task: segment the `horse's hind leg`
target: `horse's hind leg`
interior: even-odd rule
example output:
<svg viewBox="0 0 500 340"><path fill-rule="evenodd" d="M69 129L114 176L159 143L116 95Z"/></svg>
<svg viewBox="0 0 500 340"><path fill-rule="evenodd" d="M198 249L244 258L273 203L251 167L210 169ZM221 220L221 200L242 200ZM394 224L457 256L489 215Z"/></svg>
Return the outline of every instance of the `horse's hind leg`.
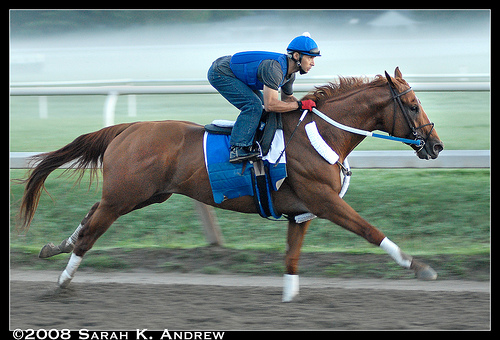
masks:
<svg viewBox="0 0 500 340"><path fill-rule="evenodd" d="M63 288L67 286L74 276L82 260L85 253L90 250L99 237L105 232L118 217L132 211L154 203L161 203L168 199L173 194L167 193L156 194L144 201L125 211L118 211L115 205L101 202L93 206L87 217L87 221L82 221L83 227L79 227L71 237L65 241L70 242L75 239L73 253L70 258L66 268L60 276L58 282L59 286ZM76 238L72 239L74 235Z"/></svg>
<svg viewBox="0 0 500 340"><path fill-rule="evenodd" d="M111 225L120 215L116 211L113 207L106 204L101 201L97 208L87 222L77 234L77 239L72 253L68 263L65 269L61 274L58 280L59 286L63 288L69 284L77 270L83 258L83 255L92 247L95 242Z"/></svg>
<svg viewBox="0 0 500 340"><path fill-rule="evenodd" d="M75 244L78 238L79 233L82 228L87 222L93 214L99 205L98 201L90 210L70 237L63 240L60 244L56 246L52 242L45 245L41 250L39 254L39 258L46 258L54 256L63 253L68 253L72 252Z"/></svg>

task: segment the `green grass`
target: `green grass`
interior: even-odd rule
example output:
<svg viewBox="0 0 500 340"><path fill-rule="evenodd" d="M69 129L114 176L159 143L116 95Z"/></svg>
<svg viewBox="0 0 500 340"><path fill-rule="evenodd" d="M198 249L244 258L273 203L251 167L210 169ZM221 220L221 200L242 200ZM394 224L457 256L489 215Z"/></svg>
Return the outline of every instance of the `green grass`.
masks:
<svg viewBox="0 0 500 340"><path fill-rule="evenodd" d="M354 170L346 201L366 219L381 230L406 251L413 254L487 254L490 248L490 170ZM120 217L96 244L97 250L116 247L129 248L161 247L180 248L207 246L192 200L179 195L175 195L165 203L148 207ZM100 192L88 187L84 180L79 187L65 177L57 178L59 171L49 177L46 187L53 199L44 193L30 230L26 236L17 236L16 232L11 232L11 246L39 250L42 245L50 241L57 243L72 233L92 204L100 199ZM216 213L227 247L238 249L252 249L284 252L287 222L270 222L255 215L243 214L217 209ZM359 237L328 221L316 219L312 223L305 240L304 250L311 252L339 252L362 253L367 252L384 253ZM12 185L11 190L11 222L15 217L23 189L22 185ZM24 170L11 170L12 178L22 177Z"/></svg>

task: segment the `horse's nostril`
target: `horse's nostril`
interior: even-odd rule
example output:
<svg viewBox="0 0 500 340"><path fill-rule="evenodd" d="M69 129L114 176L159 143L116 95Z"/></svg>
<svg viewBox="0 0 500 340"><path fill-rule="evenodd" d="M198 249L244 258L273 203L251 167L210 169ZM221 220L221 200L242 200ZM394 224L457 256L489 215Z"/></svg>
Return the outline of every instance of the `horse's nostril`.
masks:
<svg viewBox="0 0 500 340"><path fill-rule="evenodd" d="M433 150L435 154L437 154L441 152L442 150L443 152L444 147L442 143L437 143L433 146Z"/></svg>

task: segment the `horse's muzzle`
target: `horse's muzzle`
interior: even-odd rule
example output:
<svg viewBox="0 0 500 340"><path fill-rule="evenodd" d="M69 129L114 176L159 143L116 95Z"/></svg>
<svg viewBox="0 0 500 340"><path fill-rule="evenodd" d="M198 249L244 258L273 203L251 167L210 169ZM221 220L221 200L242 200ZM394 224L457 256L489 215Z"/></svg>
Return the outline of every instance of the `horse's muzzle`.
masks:
<svg viewBox="0 0 500 340"><path fill-rule="evenodd" d="M438 140L429 140L421 150L417 152L417 156L421 159L427 159L425 160L433 159L437 158L440 152L444 149L444 145L442 141Z"/></svg>

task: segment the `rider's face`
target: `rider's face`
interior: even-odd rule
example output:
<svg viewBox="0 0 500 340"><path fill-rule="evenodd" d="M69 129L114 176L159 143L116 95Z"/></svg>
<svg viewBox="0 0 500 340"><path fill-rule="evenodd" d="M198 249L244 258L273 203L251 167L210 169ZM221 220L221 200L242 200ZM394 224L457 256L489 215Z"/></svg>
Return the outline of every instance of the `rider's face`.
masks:
<svg viewBox="0 0 500 340"><path fill-rule="evenodd" d="M304 55L303 55L301 63L301 66L302 68L306 73L310 71L311 68L315 65L314 62L314 56Z"/></svg>

